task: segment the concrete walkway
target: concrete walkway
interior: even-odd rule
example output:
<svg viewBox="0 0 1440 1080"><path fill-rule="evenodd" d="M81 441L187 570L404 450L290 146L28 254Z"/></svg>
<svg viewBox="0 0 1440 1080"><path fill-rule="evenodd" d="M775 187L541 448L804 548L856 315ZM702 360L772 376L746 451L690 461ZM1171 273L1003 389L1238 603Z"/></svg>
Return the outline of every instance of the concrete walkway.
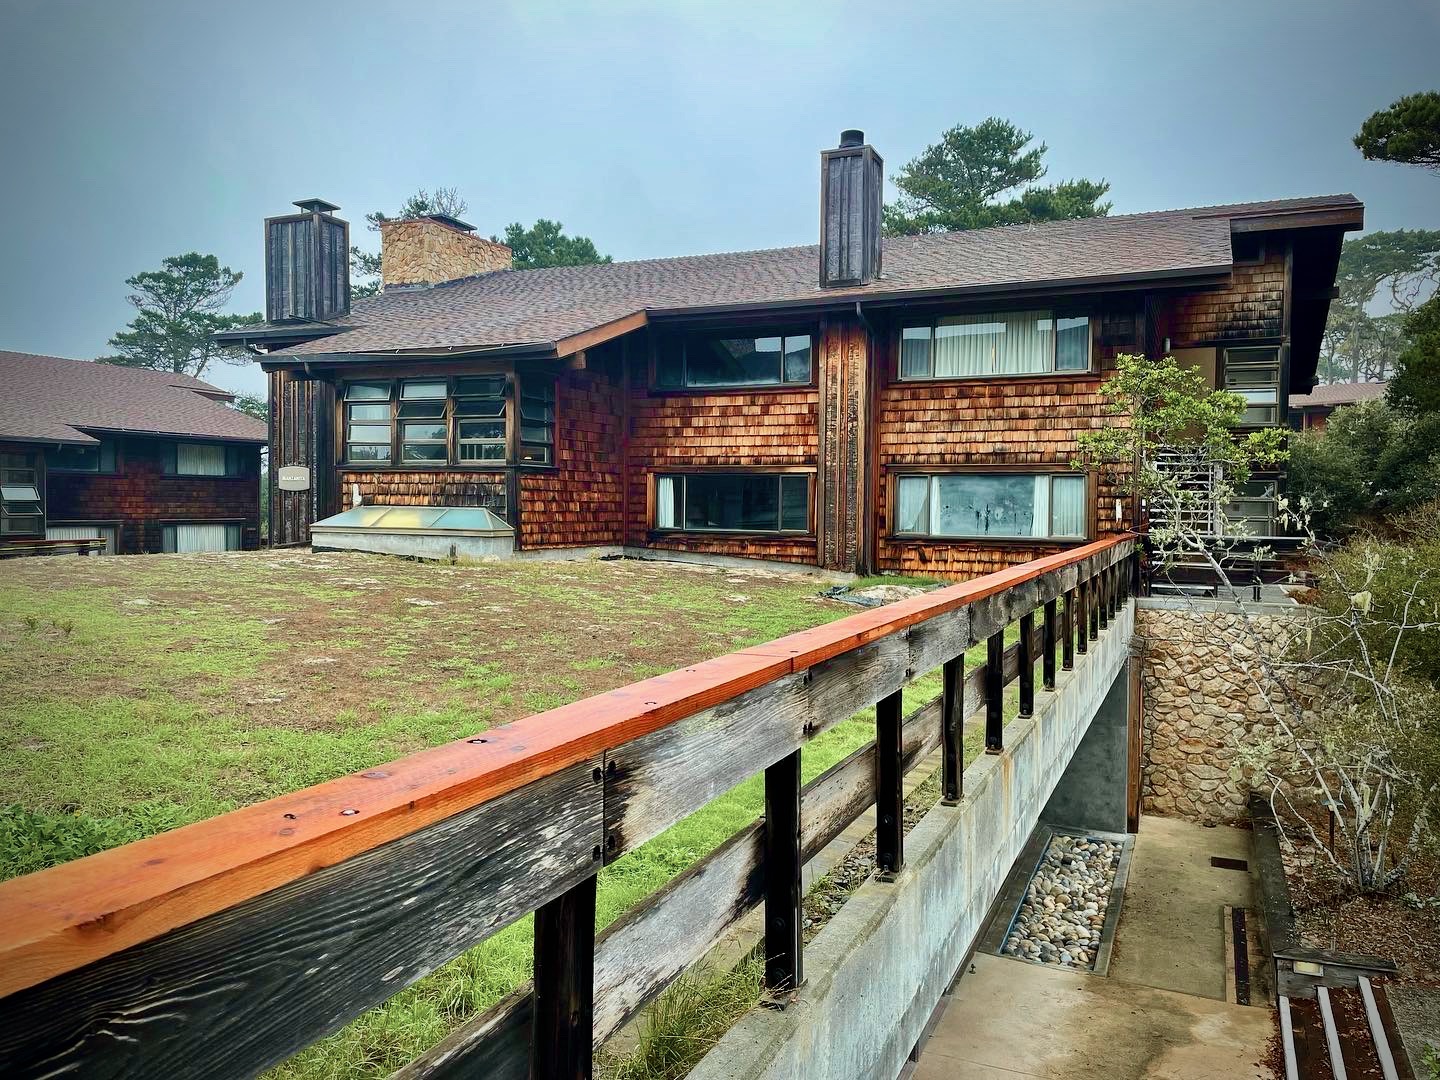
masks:
<svg viewBox="0 0 1440 1080"><path fill-rule="evenodd" d="M1272 1075L1260 1062L1273 1029L1272 1010L1225 1002L1223 905L1247 906L1250 902L1248 873L1211 867L1211 856L1248 859L1248 833L1145 817L1136 844L1109 977L1099 977L979 953L953 989L941 1021L923 1049L913 1080L995 1080L1034 1077L1086 1080L1248 1080Z"/></svg>

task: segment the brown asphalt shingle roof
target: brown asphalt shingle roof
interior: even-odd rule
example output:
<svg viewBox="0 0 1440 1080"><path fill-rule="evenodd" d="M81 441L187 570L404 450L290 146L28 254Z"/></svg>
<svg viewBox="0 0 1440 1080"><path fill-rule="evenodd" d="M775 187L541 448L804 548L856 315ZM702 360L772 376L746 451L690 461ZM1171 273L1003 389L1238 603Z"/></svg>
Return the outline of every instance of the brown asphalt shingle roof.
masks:
<svg viewBox="0 0 1440 1080"><path fill-rule="evenodd" d="M262 443L268 439L265 423L239 412L206 394L228 397L228 392L190 376L33 354L0 350L0 438L22 441L90 444L98 441L84 430L187 436Z"/></svg>
<svg viewBox="0 0 1440 1080"><path fill-rule="evenodd" d="M1384 396L1388 382L1354 382L1317 385L1308 394L1292 394L1288 400L1291 408L1316 407L1334 407L1372 400L1376 400Z"/></svg>
<svg viewBox="0 0 1440 1080"><path fill-rule="evenodd" d="M499 271L425 289L393 290L355 302L339 333L275 351L274 356L552 343L638 312L874 297L899 293L1033 286L1053 282L1228 270L1231 264L1230 219L1248 214L1360 206L1352 195L1338 195L886 239L882 279L866 287L821 290L817 284L818 246L809 246L615 263L609 265Z"/></svg>

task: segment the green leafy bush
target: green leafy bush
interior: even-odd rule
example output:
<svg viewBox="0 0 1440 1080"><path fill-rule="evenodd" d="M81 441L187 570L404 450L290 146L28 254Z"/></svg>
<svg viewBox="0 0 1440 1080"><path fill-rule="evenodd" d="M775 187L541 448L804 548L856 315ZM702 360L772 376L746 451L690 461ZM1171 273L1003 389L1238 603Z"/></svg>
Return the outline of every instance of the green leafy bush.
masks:
<svg viewBox="0 0 1440 1080"><path fill-rule="evenodd" d="M1293 505L1304 496L1311 505L1311 527L1322 536L1336 536L1368 520L1389 514L1406 512L1440 497L1440 414L1410 415L1378 400L1335 410L1324 429L1298 433L1291 438L1288 492Z"/></svg>

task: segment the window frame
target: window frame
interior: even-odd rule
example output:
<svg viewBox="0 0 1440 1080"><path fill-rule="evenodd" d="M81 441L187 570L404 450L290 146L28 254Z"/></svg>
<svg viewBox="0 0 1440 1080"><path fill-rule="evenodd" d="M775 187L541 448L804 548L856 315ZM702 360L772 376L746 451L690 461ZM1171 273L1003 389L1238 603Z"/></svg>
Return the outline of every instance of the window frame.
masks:
<svg viewBox="0 0 1440 1080"><path fill-rule="evenodd" d="M781 327L767 327L758 330L746 327L664 332L655 334L651 341L648 387L651 393L659 395L680 394L700 395L709 394L729 394L735 392L780 392L813 389L818 386L818 353L820 338L818 325L788 324ZM772 383L733 383L702 385L691 384L688 379L688 351L692 342L727 338L748 339L780 338L781 344L779 355L779 381ZM808 377L803 381L785 381L784 376L784 362L787 340L800 337L808 337L810 357ZM660 371L666 348L678 346L681 350L681 370L682 382L678 385L663 385L660 380Z"/></svg>
<svg viewBox="0 0 1440 1080"><path fill-rule="evenodd" d="M58 448L58 452L69 450L93 450L96 454L95 468L68 466L47 458L47 471L79 475L116 475L118 471L119 458L117 442L112 439L102 438L95 444L63 444Z"/></svg>
<svg viewBox="0 0 1440 1080"><path fill-rule="evenodd" d="M810 466L742 467L720 466L681 468L655 471L649 474L647 518L651 534L657 537L672 536L714 537L747 537L764 536L798 538L814 538L816 534L816 506L817 470ZM804 478L806 494L806 525L805 529L697 529L684 526L663 527L658 524L660 480L664 478L677 478L683 482L690 477L773 477L777 485L777 526L783 506L783 483L786 478ZM680 521L684 522L686 493L682 489Z"/></svg>
<svg viewBox="0 0 1440 1080"><path fill-rule="evenodd" d="M939 312L925 320L899 320L892 335L893 360L890 366L892 379L895 383L945 383L987 380L1092 377L1096 374L1096 330L1099 320L1098 314L1090 309L1051 305L1051 306ZM1086 319L1086 367L1060 369L1055 366L1060 342L1058 330L1053 332L1048 369L1011 373L999 372L959 375L935 375L935 341L936 329L942 319L966 317L981 318L990 316L999 318L1023 312L1038 312L1045 311L1053 324L1065 319ZM929 329L929 375L905 375L903 365L903 346L906 330Z"/></svg>
<svg viewBox="0 0 1440 1080"><path fill-rule="evenodd" d="M1220 519L1216 533L1229 538L1260 540L1280 538L1279 517L1280 483L1276 477L1252 477L1236 487L1235 496L1230 502L1218 508ZM1230 524L1254 520L1248 515L1231 516L1230 508L1243 503L1264 503L1269 507L1268 520L1269 527L1266 531L1241 534L1231 531ZM1264 492L1258 495L1244 492L1244 488L1264 488Z"/></svg>
<svg viewBox="0 0 1440 1080"><path fill-rule="evenodd" d="M1248 353L1273 353L1273 361L1240 361L1234 365L1241 368L1273 367L1275 372L1274 390L1275 398L1273 405L1251 406L1247 397L1246 413L1253 407L1274 408L1274 419L1270 421L1248 421L1243 412L1238 427L1244 429L1279 427L1286 423L1288 416L1284 392L1286 380L1285 363L1285 349L1283 343L1265 343L1222 347L1220 351L1218 381L1222 390L1245 397L1243 389L1255 389L1255 387L1235 389L1230 386L1229 379L1232 363L1232 355Z"/></svg>
<svg viewBox="0 0 1440 1080"><path fill-rule="evenodd" d="M176 548L178 541L176 531L179 526L220 526L226 529L226 546L224 553L244 550L244 536L246 524L242 519L170 519L159 522L161 533L160 553L177 553ZM236 540L236 547L229 547L232 530ZM203 552L199 554L215 554L210 552Z"/></svg>
<svg viewBox="0 0 1440 1080"><path fill-rule="evenodd" d="M896 543L939 543L990 546L1020 546L1077 544L1093 541L1098 529L1097 515L1098 504L1095 480L1093 475L1059 467L1044 467L989 464L972 466L903 466L889 471L886 488L886 539ZM991 535L957 535L931 532L901 532L898 527L900 481L905 478L927 478L930 482L929 498L931 507L935 496L934 483L940 477L967 476L1008 476L1047 477L1052 481L1058 477L1080 477L1083 484L1082 534L1078 535L1056 535L1048 531L1044 536ZM1051 520L1046 529L1053 527L1053 488L1050 500ZM927 505L927 529L933 525Z"/></svg>
<svg viewBox="0 0 1440 1080"><path fill-rule="evenodd" d="M222 441L201 439L191 440L168 441L162 452L162 474L168 479L196 479L213 481L258 478L258 473L246 470L242 444ZM219 447L224 455L224 471L220 473L181 472L179 468L179 449L181 445Z"/></svg>

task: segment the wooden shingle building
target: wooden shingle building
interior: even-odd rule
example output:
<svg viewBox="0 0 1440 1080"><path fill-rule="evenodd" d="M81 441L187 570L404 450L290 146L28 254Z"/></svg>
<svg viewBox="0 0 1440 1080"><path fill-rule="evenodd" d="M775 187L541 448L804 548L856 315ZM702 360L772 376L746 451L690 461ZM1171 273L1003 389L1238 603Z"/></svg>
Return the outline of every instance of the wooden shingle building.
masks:
<svg viewBox="0 0 1440 1080"><path fill-rule="evenodd" d="M233 394L190 376L0 350L0 555L85 546L117 554L253 549L259 546L260 452L266 440L266 424L229 407Z"/></svg>
<svg viewBox="0 0 1440 1080"><path fill-rule="evenodd" d="M350 304L345 276L346 224L319 200L267 223L268 323L223 335L259 351L272 393L272 530L277 543L307 542L312 524L357 507L474 507L508 523L518 552L642 550L769 560L846 571L906 571L965 578L1081 543L1133 522L1134 507L1069 468L1079 432L1106 422L1100 388L1117 353L1176 354L1251 400L1247 422L1284 425L1289 395L1311 387L1343 234L1362 225L1363 206L1349 194L881 240L882 159L857 131L821 155L820 245L579 267L512 271L508 250L446 216L387 223L382 229L382 294ZM1284 478L1257 479L1253 501L1274 499Z"/></svg>

